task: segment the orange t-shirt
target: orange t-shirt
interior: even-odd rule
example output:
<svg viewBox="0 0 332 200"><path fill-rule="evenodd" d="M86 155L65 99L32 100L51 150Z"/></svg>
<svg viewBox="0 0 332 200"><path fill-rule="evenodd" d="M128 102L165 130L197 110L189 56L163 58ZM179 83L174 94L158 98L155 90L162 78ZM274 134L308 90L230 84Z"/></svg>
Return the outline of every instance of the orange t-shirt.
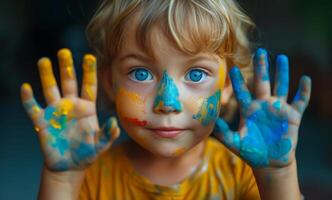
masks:
<svg viewBox="0 0 332 200"><path fill-rule="evenodd" d="M124 144L111 148L106 152L91 166L87 170L79 195L79 199L87 199L91 200L100 199L125 200L147 200L151 199L164 200L206 200L229 199L246 199L255 200L260 198L257 186L251 168L214 138L209 137L206 142L202 160L194 172L189 176L177 184L170 186L166 186L156 185L146 178L140 175L136 172L128 159L125 155Z"/></svg>

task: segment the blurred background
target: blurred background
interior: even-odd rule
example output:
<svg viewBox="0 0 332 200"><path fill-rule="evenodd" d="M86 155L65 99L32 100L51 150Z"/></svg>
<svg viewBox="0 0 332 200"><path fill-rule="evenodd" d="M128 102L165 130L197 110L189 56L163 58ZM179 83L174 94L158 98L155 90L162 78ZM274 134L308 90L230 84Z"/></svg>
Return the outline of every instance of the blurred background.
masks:
<svg viewBox="0 0 332 200"><path fill-rule="evenodd" d="M76 0L9 0L0 0L0 87L1 91L0 106L1 111L0 150L0 199L36 199L39 186L40 175L43 163L37 136L35 134L31 123L21 106L19 92L20 85L24 82L30 82L40 103L44 106L36 63L41 56L49 56L57 66L56 53L59 48L67 47L72 50L76 66L77 76L81 78L81 60L84 54L90 51L86 42L84 30L96 7L98 1ZM239 2L255 22L257 26L255 39L257 47L261 46L267 48L270 52L272 61L278 53L285 53L290 57L291 71L290 91L292 97L298 84L299 77L303 74L311 76L313 83L313 90L310 105L305 114L300 130L297 151L298 169L301 191L307 199L331 199L332 195L332 71L331 53L332 49L332 14L330 10L332 3L324 0L276 0L272 1L256 0L243 0ZM99 106L101 122L104 116L109 115L102 106ZM54 71L58 74L58 70L55 66Z"/></svg>

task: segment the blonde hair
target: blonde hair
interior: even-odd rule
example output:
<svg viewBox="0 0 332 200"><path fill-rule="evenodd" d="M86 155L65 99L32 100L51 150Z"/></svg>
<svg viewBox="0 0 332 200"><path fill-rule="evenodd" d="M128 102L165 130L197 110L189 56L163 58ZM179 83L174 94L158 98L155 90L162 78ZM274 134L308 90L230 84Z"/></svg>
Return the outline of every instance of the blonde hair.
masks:
<svg viewBox="0 0 332 200"><path fill-rule="evenodd" d="M123 33L126 26L133 16L139 17L139 22L136 33L137 44L149 55L153 58L152 45L149 40L152 26L157 25L161 27L165 34L176 46L179 50L192 55L203 51L215 53L226 60L228 66L238 66L242 69L247 69L246 77L251 70L252 60L250 45L247 37L247 33L250 28L255 27L253 23L236 2L232 0L146 0L103 0L87 27L87 35L88 41L96 54L98 61L100 67L111 66L112 60L120 50L123 39ZM136 16L137 12L141 14Z"/></svg>

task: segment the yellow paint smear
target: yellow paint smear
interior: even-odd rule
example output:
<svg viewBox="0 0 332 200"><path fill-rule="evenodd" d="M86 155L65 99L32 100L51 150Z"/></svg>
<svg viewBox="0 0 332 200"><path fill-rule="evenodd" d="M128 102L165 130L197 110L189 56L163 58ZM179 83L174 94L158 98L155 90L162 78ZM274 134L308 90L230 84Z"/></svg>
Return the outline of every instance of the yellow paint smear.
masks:
<svg viewBox="0 0 332 200"><path fill-rule="evenodd" d="M36 127L34 127L35 131L38 132L40 131L40 128Z"/></svg>
<svg viewBox="0 0 332 200"><path fill-rule="evenodd" d="M67 74L69 78L73 79L74 77L74 69L72 55L69 49L64 48L64 49L59 50L58 54L58 58L60 61L60 67L65 69Z"/></svg>
<svg viewBox="0 0 332 200"><path fill-rule="evenodd" d="M144 104L144 101L142 97L136 93L132 92L129 91L123 88L119 88L117 97L118 99L116 100L122 100L119 98L128 98L134 101L139 104Z"/></svg>
<svg viewBox="0 0 332 200"><path fill-rule="evenodd" d="M51 61L47 58L42 58L38 61L39 73L40 71L40 76L42 83L43 87L46 88L51 87L55 85L56 85L56 80L55 80L53 72L52 67Z"/></svg>
<svg viewBox="0 0 332 200"><path fill-rule="evenodd" d="M215 87L217 88L215 89L223 89L224 87L225 80L226 76L225 69L223 66L223 64L220 64L219 69L219 78L217 82Z"/></svg>
<svg viewBox="0 0 332 200"><path fill-rule="evenodd" d="M88 54L84 56L83 69L84 73L83 82L85 84L95 84L97 83L96 72L97 67L96 64L96 59L93 55L89 54Z"/></svg>
<svg viewBox="0 0 332 200"><path fill-rule="evenodd" d="M64 100L60 103L59 108L58 106L59 112L57 113L60 113L62 115L69 115L73 109L74 107L74 105L72 101L67 99Z"/></svg>
<svg viewBox="0 0 332 200"><path fill-rule="evenodd" d="M91 87L90 86L86 86L85 89L86 94L87 94L89 99L93 101L95 100L95 97L94 92L93 92Z"/></svg>
<svg viewBox="0 0 332 200"><path fill-rule="evenodd" d="M184 151L185 153L185 148L181 147L179 148L177 148L173 154L175 156L181 155Z"/></svg>

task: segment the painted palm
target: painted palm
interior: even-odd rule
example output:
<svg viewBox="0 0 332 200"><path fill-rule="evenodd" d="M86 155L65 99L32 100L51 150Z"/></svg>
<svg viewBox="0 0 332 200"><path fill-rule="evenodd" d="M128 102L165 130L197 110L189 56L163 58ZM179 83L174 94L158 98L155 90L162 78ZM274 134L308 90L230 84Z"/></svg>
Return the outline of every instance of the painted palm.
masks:
<svg viewBox="0 0 332 200"><path fill-rule="evenodd" d="M77 94L77 83L71 54L69 50L64 49L59 51L58 55L61 75L61 82L63 97L61 97L54 76L50 60L46 58L41 58L38 64L44 95L48 106L44 109L41 108L33 96L32 90L29 84L23 84L22 89L22 101L25 108L33 122L39 138L46 166L53 171L63 171L71 169L82 169L92 163L100 153L106 150L114 139L119 135L119 130L115 118L110 118L100 130L96 113L96 104L95 104L97 84L96 71L96 59L91 55L85 55L83 63L83 72L84 70L81 98Z"/></svg>
<svg viewBox="0 0 332 200"><path fill-rule="evenodd" d="M241 117L240 124L238 131L234 132L230 130L226 122L222 119L217 119L215 127L216 136L228 147L253 167L282 167L290 164L295 158L295 153L298 137L298 132L302 116L309 100L311 89L311 82L309 77L303 76L300 81L298 91L291 104L287 103L289 79L289 69L288 58L284 55L278 55L276 63L277 69L276 73L275 84L272 97L269 76L269 67L267 53L264 49L258 49L254 58L254 89L255 99L251 94L247 88L239 69L237 67L233 67L230 72L230 76L234 93L237 100L240 106Z"/></svg>

